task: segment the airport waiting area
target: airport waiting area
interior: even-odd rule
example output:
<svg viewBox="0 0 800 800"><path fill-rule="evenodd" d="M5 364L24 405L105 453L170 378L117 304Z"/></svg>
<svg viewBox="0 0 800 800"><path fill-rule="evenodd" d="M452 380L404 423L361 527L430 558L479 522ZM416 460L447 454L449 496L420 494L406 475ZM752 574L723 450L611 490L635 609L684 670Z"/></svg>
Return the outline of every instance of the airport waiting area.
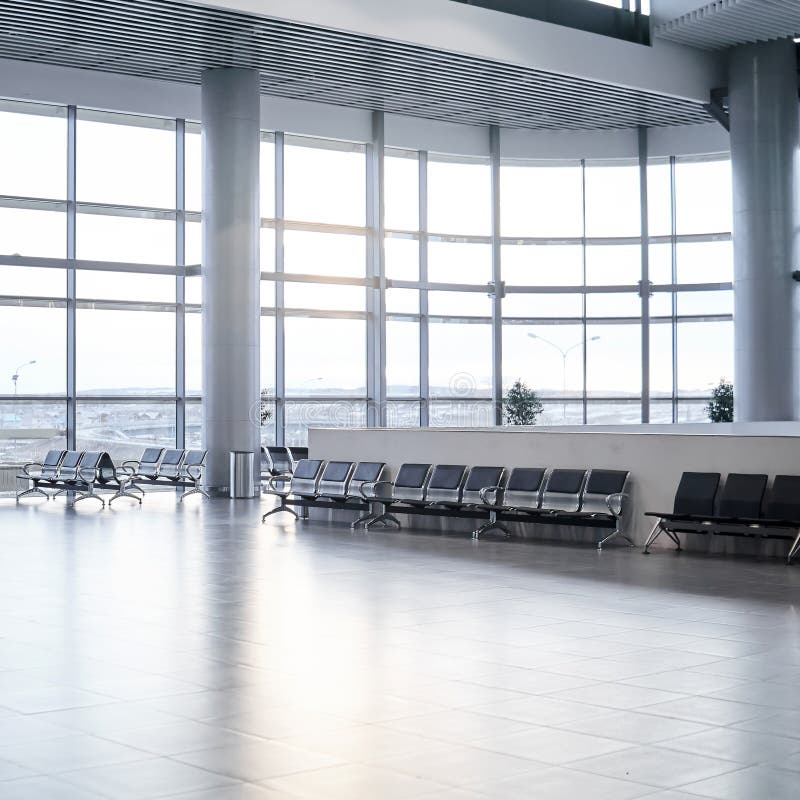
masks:
<svg viewBox="0 0 800 800"><path fill-rule="evenodd" d="M795 239L800 220L800 8L795 0L424 0L386 1L121 0L0 2L0 800L796 800L800 779L800 254Z"/></svg>

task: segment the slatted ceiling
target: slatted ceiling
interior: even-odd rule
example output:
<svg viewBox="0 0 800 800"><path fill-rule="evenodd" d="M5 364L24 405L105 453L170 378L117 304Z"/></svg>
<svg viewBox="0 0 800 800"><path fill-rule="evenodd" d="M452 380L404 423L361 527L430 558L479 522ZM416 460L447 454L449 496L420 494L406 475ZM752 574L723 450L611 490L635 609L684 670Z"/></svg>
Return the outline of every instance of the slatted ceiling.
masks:
<svg viewBox="0 0 800 800"><path fill-rule="evenodd" d="M718 50L741 44L761 42L796 36L800 33L800 0L715 0L715 1L654 28L653 34L661 38L709 50Z"/></svg>
<svg viewBox="0 0 800 800"><path fill-rule="evenodd" d="M699 103L388 40L167 0L0 0L0 58L43 63L197 84L204 69L226 65L260 69L263 94L460 123L538 129L606 129L702 123L711 119Z"/></svg>

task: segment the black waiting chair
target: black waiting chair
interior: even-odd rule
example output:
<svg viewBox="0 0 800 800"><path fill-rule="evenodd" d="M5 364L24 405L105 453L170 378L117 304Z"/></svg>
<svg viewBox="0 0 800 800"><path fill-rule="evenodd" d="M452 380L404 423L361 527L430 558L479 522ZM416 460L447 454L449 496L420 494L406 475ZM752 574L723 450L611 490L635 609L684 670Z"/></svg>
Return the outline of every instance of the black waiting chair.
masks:
<svg viewBox="0 0 800 800"><path fill-rule="evenodd" d="M595 521L606 521L614 526L614 530L599 541L597 545L598 550L602 550L603 545L617 537L621 537L627 541L629 546L635 546L634 540L622 529L623 515L627 507L627 495L625 491L629 477L629 471L592 469L585 484L581 500L581 515L590 517Z"/></svg>
<svg viewBox="0 0 800 800"><path fill-rule="evenodd" d="M427 485L431 476L432 464L407 463L401 466L394 481L380 480L362 484L361 493L364 500L374 502L380 510L378 514L372 515L362 521L366 530L377 524L386 525L390 523L401 527L399 520L389 512L389 507L397 503L412 505L424 505Z"/></svg>
<svg viewBox="0 0 800 800"><path fill-rule="evenodd" d="M17 476L22 480L27 480L30 484L28 488L17 494L17 501L27 496L34 495L40 495L49 500L51 495L44 491L44 488L52 488L57 481L59 468L66 453L64 450L50 450L46 455L42 462L31 462L23 466L23 474Z"/></svg>
<svg viewBox="0 0 800 800"><path fill-rule="evenodd" d="M270 478L264 493L276 496L279 500L279 505L262 515L262 523L272 514L283 512L287 512L298 518L297 512L287 504L287 500L290 496L300 498L313 498L317 495L318 486L324 464L322 460L305 459L300 461L296 466L293 474L287 485L285 476L278 475ZM304 518L308 513L304 507Z"/></svg>
<svg viewBox="0 0 800 800"><path fill-rule="evenodd" d="M201 487L201 483L204 470L207 451L203 450L187 450L180 465L178 476L183 484L188 484L189 488L180 495L181 503L187 497L195 494L199 494L208 499L209 497L208 493Z"/></svg>
<svg viewBox="0 0 800 800"><path fill-rule="evenodd" d="M425 506L446 506L457 507L461 505L464 484L468 469L467 465L435 465L425 490Z"/></svg>
<svg viewBox="0 0 800 800"><path fill-rule="evenodd" d="M325 466L320 479L317 490L317 497L343 502L348 498L349 483L355 467L354 462L340 461L330 461Z"/></svg>
<svg viewBox="0 0 800 800"><path fill-rule="evenodd" d="M479 508L489 511L489 521L473 532L473 538L477 539L486 532L496 529L509 538L510 532L499 520L499 514L505 512L514 512L520 514L530 514L537 513L541 506L541 494L546 475L546 468L518 468L511 469L506 484L500 483L488 486L480 492L483 503Z"/></svg>

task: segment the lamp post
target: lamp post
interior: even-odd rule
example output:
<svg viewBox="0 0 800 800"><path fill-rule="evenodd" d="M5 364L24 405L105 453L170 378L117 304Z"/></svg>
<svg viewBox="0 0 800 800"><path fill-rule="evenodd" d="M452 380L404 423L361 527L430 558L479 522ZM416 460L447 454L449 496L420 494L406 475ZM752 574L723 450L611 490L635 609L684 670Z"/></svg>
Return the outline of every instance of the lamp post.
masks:
<svg viewBox="0 0 800 800"><path fill-rule="evenodd" d="M565 349L551 341L534 333L528 332L528 337L532 339L540 341L552 347L559 352L562 357L562 396L563 400L562 413L562 419L566 420L566 388L567 378L566 374L567 362L567 358L570 352L583 344L583 339ZM587 341L596 341L600 339L600 336L593 336Z"/></svg>
<svg viewBox="0 0 800 800"><path fill-rule="evenodd" d="M17 387L19 376L20 371L27 366L31 365L36 364L36 360L31 360L16 367L13 375L12 376L12 380L14 388L14 396L18 395L17 394Z"/></svg>

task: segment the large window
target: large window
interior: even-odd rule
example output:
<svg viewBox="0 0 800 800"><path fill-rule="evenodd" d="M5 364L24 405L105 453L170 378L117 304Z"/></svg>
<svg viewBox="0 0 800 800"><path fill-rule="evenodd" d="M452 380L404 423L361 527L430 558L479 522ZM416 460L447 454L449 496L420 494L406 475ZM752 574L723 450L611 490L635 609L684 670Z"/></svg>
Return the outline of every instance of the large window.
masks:
<svg viewBox="0 0 800 800"><path fill-rule="evenodd" d="M647 166L649 274L643 274L640 165L637 160L581 161L501 160L495 188L490 159L386 148L382 171L370 168L367 143L261 132L261 384L268 417L262 429L263 443L304 443L309 426L380 425L494 425L497 410L493 393L521 379L542 396L546 424L638 422L642 417L643 370L648 370L651 422L700 421L712 386L733 374L733 327L730 165L726 157L652 159ZM58 445L107 448L118 456L134 456L148 442L200 445L202 438L202 278L192 266L201 264L202 175L200 126L196 123L4 101L0 106L0 336L0 419L3 459L24 461ZM384 241L374 239L382 195ZM649 336L643 338L643 309L649 309ZM500 192L494 219L493 191Z"/></svg>

